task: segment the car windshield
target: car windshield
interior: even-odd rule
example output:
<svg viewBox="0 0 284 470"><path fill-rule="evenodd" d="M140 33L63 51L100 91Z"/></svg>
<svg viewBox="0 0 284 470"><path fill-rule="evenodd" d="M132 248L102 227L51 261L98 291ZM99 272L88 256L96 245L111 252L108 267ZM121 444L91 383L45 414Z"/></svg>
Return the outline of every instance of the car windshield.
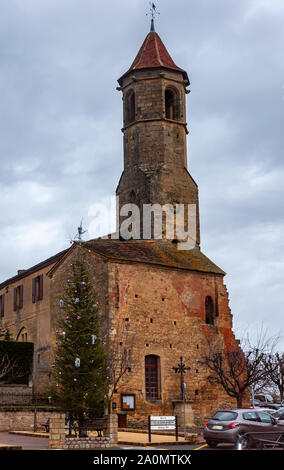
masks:
<svg viewBox="0 0 284 470"><path fill-rule="evenodd" d="M237 416L238 416L236 412L226 411L219 411L215 413L215 415L210 419L221 421L232 421L236 420Z"/></svg>
<svg viewBox="0 0 284 470"><path fill-rule="evenodd" d="M273 403L273 397L272 399L271 395L257 395L254 397L258 400L262 401L266 402L265 401L269 403Z"/></svg>

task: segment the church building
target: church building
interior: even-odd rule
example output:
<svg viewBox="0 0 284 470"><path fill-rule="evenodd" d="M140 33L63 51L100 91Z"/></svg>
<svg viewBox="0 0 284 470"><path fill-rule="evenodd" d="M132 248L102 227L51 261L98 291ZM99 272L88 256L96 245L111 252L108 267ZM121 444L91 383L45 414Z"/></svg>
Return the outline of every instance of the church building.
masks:
<svg viewBox="0 0 284 470"><path fill-rule="evenodd" d="M99 295L100 313L107 319L110 337L121 347L131 352L131 365L118 384L113 396L113 412L118 412L121 426L144 426L149 415L181 415L183 404L181 393L181 378L177 368L183 364L185 369L184 377L188 425L198 425L219 406L232 402L221 388L208 382L208 371L199 363L209 343L218 340L225 348L236 342L232 329L232 316L229 306L228 292L224 283L224 272L201 252L200 241L198 187L189 171L187 161L187 139L186 98L189 93L189 79L186 71L176 65L155 29L152 20L151 29L131 66L118 80L118 90L123 96L123 113L124 167L116 192L118 202L118 227L124 223L128 214L122 209L129 204L135 205L140 212L139 229L135 237L110 236L78 243L29 269L19 271L16 276L0 284L1 325L8 328L13 340L34 342L33 390L43 393L50 381L56 336L55 334L57 319L60 314L59 296L77 250L83 250L87 259L91 277ZM163 219L161 237L155 238L153 219L146 231L144 206L173 207L176 213L180 205L194 207L195 235L191 249L180 249L181 238L175 233L169 236ZM189 216L185 215L185 225L190 225Z"/></svg>

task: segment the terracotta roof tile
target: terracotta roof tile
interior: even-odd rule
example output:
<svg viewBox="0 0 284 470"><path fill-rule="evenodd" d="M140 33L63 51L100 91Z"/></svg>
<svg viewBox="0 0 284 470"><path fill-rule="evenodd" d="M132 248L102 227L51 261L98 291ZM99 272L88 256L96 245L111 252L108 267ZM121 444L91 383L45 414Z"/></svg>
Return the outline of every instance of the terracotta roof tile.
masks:
<svg viewBox="0 0 284 470"><path fill-rule="evenodd" d="M124 76L133 71L138 70L144 69L155 68L160 67L177 71L181 72L184 76L184 79L189 83L187 72L176 65L168 52L159 35L155 32L150 32L146 37L136 57L128 71L118 80L120 84Z"/></svg>

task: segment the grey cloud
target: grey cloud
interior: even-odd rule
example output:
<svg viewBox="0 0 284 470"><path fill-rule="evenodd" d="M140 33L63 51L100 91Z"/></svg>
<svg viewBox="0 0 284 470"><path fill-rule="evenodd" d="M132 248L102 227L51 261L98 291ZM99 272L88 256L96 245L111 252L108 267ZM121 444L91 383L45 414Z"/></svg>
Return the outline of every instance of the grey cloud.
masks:
<svg viewBox="0 0 284 470"><path fill-rule="evenodd" d="M1 161L0 184L1 193L0 208L4 225L1 243L1 280L14 274L18 268L28 267L66 247L82 216L87 227L93 221L88 212L91 205L114 194L123 165L121 95L116 91L117 79L129 68L149 29L148 3L141 0L110 1L106 3L83 0L40 1L32 0L0 0L0 157ZM284 8L282 1L226 0L200 0L156 1L160 14L156 21L156 28L176 63L189 72L192 92L187 99L187 117L189 125L188 151L189 169L199 186L200 195L202 250L228 273L226 277L236 323L255 322L258 318L281 328L280 307L284 301L281 283L284 275L283 256L283 135L284 91L283 30Z"/></svg>

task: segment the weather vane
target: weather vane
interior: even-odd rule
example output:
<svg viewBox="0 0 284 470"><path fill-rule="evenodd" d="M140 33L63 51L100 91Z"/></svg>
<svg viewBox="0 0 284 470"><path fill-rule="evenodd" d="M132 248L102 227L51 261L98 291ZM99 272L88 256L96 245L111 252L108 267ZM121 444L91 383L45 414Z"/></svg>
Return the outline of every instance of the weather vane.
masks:
<svg viewBox="0 0 284 470"><path fill-rule="evenodd" d="M150 8L150 12L146 14L148 15L146 16L151 15L151 31L155 31L154 24L154 22L156 15L160 15L160 12L157 11L157 7L156 6L153 2L149 2Z"/></svg>
<svg viewBox="0 0 284 470"><path fill-rule="evenodd" d="M72 241L78 240L80 244L82 241L82 236L85 232L86 234L86 230L83 230L82 224L82 220L79 227L78 227L76 236L69 242L72 243L74 242Z"/></svg>

